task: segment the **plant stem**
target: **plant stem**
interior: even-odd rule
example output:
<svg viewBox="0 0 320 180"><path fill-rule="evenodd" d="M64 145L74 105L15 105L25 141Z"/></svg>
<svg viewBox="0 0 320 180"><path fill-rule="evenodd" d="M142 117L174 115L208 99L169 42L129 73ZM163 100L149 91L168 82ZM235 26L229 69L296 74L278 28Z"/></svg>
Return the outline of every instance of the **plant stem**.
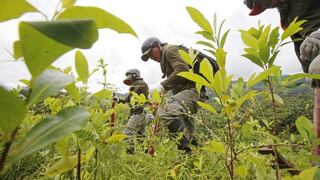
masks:
<svg viewBox="0 0 320 180"><path fill-rule="evenodd" d="M94 180L96 180L97 171L98 165L98 150L96 146L95 148L95 156L94 154L95 160L95 167L94 176Z"/></svg>
<svg viewBox="0 0 320 180"><path fill-rule="evenodd" d="M6 142L4 146L4 150L1 156L0 163L0 173L3 170L6 158L7 158L9 151L14 139L16 134L18 131L18 126L11 134L10 139Z"/></svg>
<svg viewBox="0 0 320 180"><path fill-rule="evenodd" d="M273 114L273 135L276 135L277 122L276 119L276 105L274 95L272 83L271 78L271 76L268 76L268 80L269 88L272 100ZM273 145L272 144L272 148L275 153L274 158L276 179L279 180L281 179L281 176L279 167L277 151L275 146ZM275 139L274 142L275 145L277 143Z"/></svg>
<svg viewBox="0 0 320 180"><path fill-rule="evenodd" d="M80 180L81 180L81 148L80 150L79 141L78 144L78 156L77 171L77 179Z"/></svg>

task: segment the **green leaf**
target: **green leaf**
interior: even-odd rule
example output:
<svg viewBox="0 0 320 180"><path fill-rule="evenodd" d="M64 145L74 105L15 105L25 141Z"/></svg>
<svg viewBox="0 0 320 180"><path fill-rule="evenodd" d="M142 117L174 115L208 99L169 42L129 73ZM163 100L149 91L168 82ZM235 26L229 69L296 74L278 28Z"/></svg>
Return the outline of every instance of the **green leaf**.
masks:
<svg viewBox="0 0 320 180"><path fill-rule="evenodd" d="M21 46L21 41L15 41L13 45L13 49L14 59L17 60L21 57L22 57Z"/></svg>
<svg viewBox="0 0 320 180"><path fill-rule="evenodd" d="M181 72L176 75L178 75L192 81L208 87L210 87L210 84L201 76L192 72Z"/></svg>
<svg viewBox="0 0 320 180"><path fill-rule="evenodd" d="M96 7L86 7L74 6L67 9L57 16L57 19L94 19L96 23L98 28L108 28L118 32L119 33L127 33L137 37L137 35L135 31L125 22L119 18L104 10Z"/></svg>
<svg viewBox="0 0 320 180"><path fill-rule="evenodd" d="M246 31L240 30L241 34L242 41L243 41L246 46L247 44L247 46L255 49L259 49L258 40L252 35Z"/></svg>
<svg viewBox="0 0 320 180"><path fill-rule="evenodd" d="M11 133L14 129L18 127L18 126L24 118L27 111L25 106L21 99L14 94L6 90L2 87L0 85L0 127L1 131L7 134Z"/></svg>
<svg viewBox="0 0 320 180"><path fill-rule="evenodd" d="M224 69L226 65L226 57L227 53L223 50L225 49L220 48L219 47L216 51L215 55L218 66L222 69Z"/></svg>
<svg viewBox="0 0 320 180"><path fill-rule="evenodd" d="M273 94L274 96L275 101L282 105L284 104L283 100L282 99L279 95L275 94Z"/></svg>
<svg viewBox="0 0 320 180"><path fill-rule="evenodd" d="M274 74L278 72L279 70L280 72L280 68L276 66L274 66L268 69L256 76L252 78L250 77L248 81L247 82L247 87L249 88L265 79L272 74Z"/></svg>
<svg viewBox="0 0 320 180"><path fill-rule="evenodd" d="M74 132L84 127L89 119L91 114L85 109L80 107L75 106L71 106L66 108L62 110L54 117L49 117L42 120L34 126L32 128L25 137L15 148L10 157L11 157L13 162L18 160L52 143L57 141Z"/></svg>
<svg viewBox="0 0 320 180"><path fill-rule="evenodd" d="M80 51L76 51L75 56L75 67L76 71L78 74L81 80L85 83L87 83L89 76L89 72L88 63L86 58L82 52Z"/></svg>
<svg viewBox="0 0 320 180"><path fill-rule="evenodd" d="M192 19L196 24L205 31L211 34L212 36L213 32L212 28L211 26L207 19L206 19L200 11L194 8L189 6L190 7L186 7L187 10Z"/></svg>
<svg viewBox="0 0 320 180"><path fill-rule="evenodd" d="M123 134L113 134L113 135L105 140L105 143L110 144L118 143L122 141L126 138L127 138L127 135Z"/></svg>
<svg viewBox="0 0 320 180"><path fill-rule="evenodd" d="M267 42L263 43L262 42L259 46L259 55L261 59L265 64L269 62L268 61L270 56L270 48Z"/></svg>
<svg viewBox="0 0 320 180"><path fill-rule="evenodd" d="M202 35L202 37L208 40L215 42L215 40L212 36L212 34L211 34L206 31L198 31L194 34L198 34Z"/></svg>
<svg viewBox="0 0 320 180"><path fill-rule="evenodd" d="M69 8L73 6L76 2L76 0L62 0L62 7L65 8Z"/></svg>
<svg viewBox="0 0 320 180"><path fill-rule="evenodd" d="M29 70L33 77L37 76L47 68L52 63L58 58L67 52L75 48L90 48L97 39L98 37L98 32L95 24L93 20L67 20L65 21L41 22L24 22L20 23L19 29L21 45L21 51L24 58L27 66Z"/></svg>
<svg viewBox="0 0 320 180"><path fill-rule="evenodd" d="M0 22L3 22L12 19L20 17L22 15L27 12L37 12L39 11L35 8L25 0L1 0L0 3Z"/></svg>
<svg viewBox="0 0 320 180"><path fill-rule="evenodd" d="M208 152L212 153L216 153L221 154L225 153L225 149L224 144L215 140L211 140L209 144L201 148L202 149Z"/></svg>
<svg viewBox="0 0 320 180"><path fill-rule="evenodd" d="M191 66L192 66L193 63L188 53L183 50L178 50L178 52L181 58Z"/></svg>
<svg viewBox="0 0 320 180"><path fill-rule="evenodd" d="M216 49L216 47L210 43L205 41L197 41L196 44L200 44L213 49Z"/></svg>
<svg viewBox="0 0 320 180"><path fill-rule="evenodd" d="M197 104L202 108L212 113L217 114L217 112L210 104L201 102L199 101L197 101Z"/></svg>
<svg viewBox="0 0 320 180"><path fill-rule="evenodd" d="M268 41L271 28L271 25L268 25L263 31L259 37L258 41L259 43L259 45L267 43Z"/></svg>
<svg viewBox="0 0 320 180"><path fill-rule="evenodd" d="M257 65L262 68L264 68L264 65L259 56L258 58L256 55L252 54L243 54L242 56L248 59L253 63Z"/></svg>
<svg viewBox="0 0 320 180"><path fill-rule="evenodd" d="M48 69L35 79L31 93L30 98L28 102L28 106L32 105L39 102L43 100L47 97L54 95L57 93L66 86L74 81L74 77L70 74L68 75L56 70L54 70Z"/></svg>
<svg viewBox="0 0 320 180"><path fill-rule="evenodd" d="M313 167L309 169L303 170L298 176L303 180L314 180L314 175L315 177L316 172L318 169L318 167L316 166L314 167Z"/></svg>
<svg viewBox="0 0 320 180"><path fill-rule="evenodd" d="M280 51L279 49L278 51L274 52L274 53L271 57L268 62L268 66L271 67L274 63L275 60L277 56Z"/></svg>
<svg viewBox="0 0 320 180"><path fill-rule="evenodd" d="M299 74L290 75L283 79L282 82L284 84L289 84L296 81L300 79L306 78L315 79L320 79L320 75L318 74L313 74L301 73L297 73Z"/></svg>
<svg viewBox="0 0 320 180"><path fill-rule="evenodd" d="M74 82L70 84L66 86L65 85L65 90L72 96L74 97L77 102L80 102L81 96L79 89L77 88L75 82Z"/></svg>
<svg viewBox="0 0 320 180"><path fill-rule="evenodd" d="M220 43L220 48L224 48L225 43L227 38L230 31L230 29L228 30L224 33Z"/></svg>
<svg viewBox="0 0 320 180"><path fill-rule="evenodd" d="M239 166L235 168L235 171L237 175L243 179L246 179L248 174L248 167L243 165L241 166Z"/></svg>
<svg viewBox="0 0 320 180"><path fill-rule="evenodd" d="M201 61L200 66L200 73L210 82L208 83L212 83L214 78L213 74L214 74L212 66L210 62L205 58Z"/></svg>
<svg viewBox="0 0 320 180"><path fill-rule="evenodd" d="M301 136L306 139L310 142L311 142L316 138L316 134L315 134L313 125L311 121L307 118L303 116L301 116L296 120L295 124Z"/></svg>
<svg viewBox="0 0 320 180"><path fill-rule="evenodd" d="M112 91L105 89L100 91L99 91L93 94L93 96L99 99L100 100L106 99L110 99L111 98L113 94Z"/></svg>
<svg viewBox="0 0 320 180"><path fill-rule="evenodd" d="M273 48L275 48L275 47L279 41L279 27L277 27L273 29L270 34L269 41L269 46Z"/></svg>
<svg viewBox="0 0 320 180"><path fill-rule="evenodd" d="M297 16L290 24L288 27L283 33L281 37L281 39L282 41L295 34L303 29L301 26L302 24L306 22L306 20L298 21L297 23Z"/></svg>

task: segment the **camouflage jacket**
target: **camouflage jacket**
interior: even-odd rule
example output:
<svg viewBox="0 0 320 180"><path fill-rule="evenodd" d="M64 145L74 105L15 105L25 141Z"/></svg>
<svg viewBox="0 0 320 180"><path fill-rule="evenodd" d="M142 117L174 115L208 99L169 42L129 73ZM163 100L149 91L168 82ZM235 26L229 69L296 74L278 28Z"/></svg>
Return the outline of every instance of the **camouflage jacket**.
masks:
<svg viewBox="0 0 320 180"><path fill-rule="evenodd" d="M181 58L178 52L179 48L179 46L175 45L167 45L167 44L163 46L163 48L161 58L161 63L160 61L161 69L163 74L163 78L167 77L161 84L165 89L167 91L172 90L173 94L176 94L186 89L194 88L195 84L191 81L177 75L179 72L188 71L189 71L189 67L187 63Z"/></svg>
<svg viewBox="0 0 320 180"><path fill-rule="evenodd" d="M144 94L145 97L148 98L149 90L149 88L145 81L144 82L142 78L138 78L140 79L136 79L130 87L128 96L124 99L120 99L120 102L123 103L130 103L130 100L132 96L131 92L134 92L138 94L138 95L143 94ZM137 113L139 114L143 112L143 106L131 106L130 114Z"/></svg>

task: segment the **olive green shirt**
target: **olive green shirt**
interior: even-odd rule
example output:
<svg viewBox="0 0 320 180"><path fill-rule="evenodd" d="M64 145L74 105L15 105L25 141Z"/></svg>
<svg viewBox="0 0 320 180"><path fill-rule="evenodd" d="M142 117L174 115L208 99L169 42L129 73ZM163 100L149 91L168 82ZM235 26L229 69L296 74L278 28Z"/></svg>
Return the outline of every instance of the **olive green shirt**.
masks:
<svg viewBox="0 0 320 180"><path fill-rule="evenodd" d="M138 95L143 94L148 100L149 89L148 85L146 83L142 78L137 78L139 79L134 80L133 84L131 85L129 89L129 93L126 99L120 100L121 103L130 103L130 100L132 96L130 92L134 92L138 94ZM142 113L143 109L143 107L141 106L135 106L130 108L132 109L130 110L131 114L134 113Z"/></svg>
<svg viewBox="0 0 320 180"><path fill-rule="evenodd" d="M163 46L160 65L161 65L161 69L164 75L164 77L167 77L161 84L164 88L167 91L172 90L173 94L176 94L186 89L194 88L195 84L193 82L182 77L177 75L179 73L185 71L189 71L189 67L187 63L181 58L178 52L179 48L179 46L175 45L167 45L167 44Z"/></svg>

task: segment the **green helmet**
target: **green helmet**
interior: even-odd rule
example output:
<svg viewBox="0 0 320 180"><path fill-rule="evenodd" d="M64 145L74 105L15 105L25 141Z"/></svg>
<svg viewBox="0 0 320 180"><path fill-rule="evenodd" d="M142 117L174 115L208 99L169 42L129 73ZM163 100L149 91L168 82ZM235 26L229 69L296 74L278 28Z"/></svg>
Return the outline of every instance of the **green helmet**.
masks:
<svg viewBox="0 0 320 180"><path fill-rule="evenodd" d="M124 74L128 77L130 75L132 75L132 77L136 77L134 78L139 77L140 77L140 71L137 69L131 69L127 70L128 71Z"/></svg>
<svg viewBox="0 0 320 180"><path fill-rule="evenodd" d="M151 49L155 44L156 43L162 44L160 40L156 37L150 37L146 39L143 43L141 47L142 54L141 59L144 61L148 61L149 58L148 53L149 53Z"/></svg>

